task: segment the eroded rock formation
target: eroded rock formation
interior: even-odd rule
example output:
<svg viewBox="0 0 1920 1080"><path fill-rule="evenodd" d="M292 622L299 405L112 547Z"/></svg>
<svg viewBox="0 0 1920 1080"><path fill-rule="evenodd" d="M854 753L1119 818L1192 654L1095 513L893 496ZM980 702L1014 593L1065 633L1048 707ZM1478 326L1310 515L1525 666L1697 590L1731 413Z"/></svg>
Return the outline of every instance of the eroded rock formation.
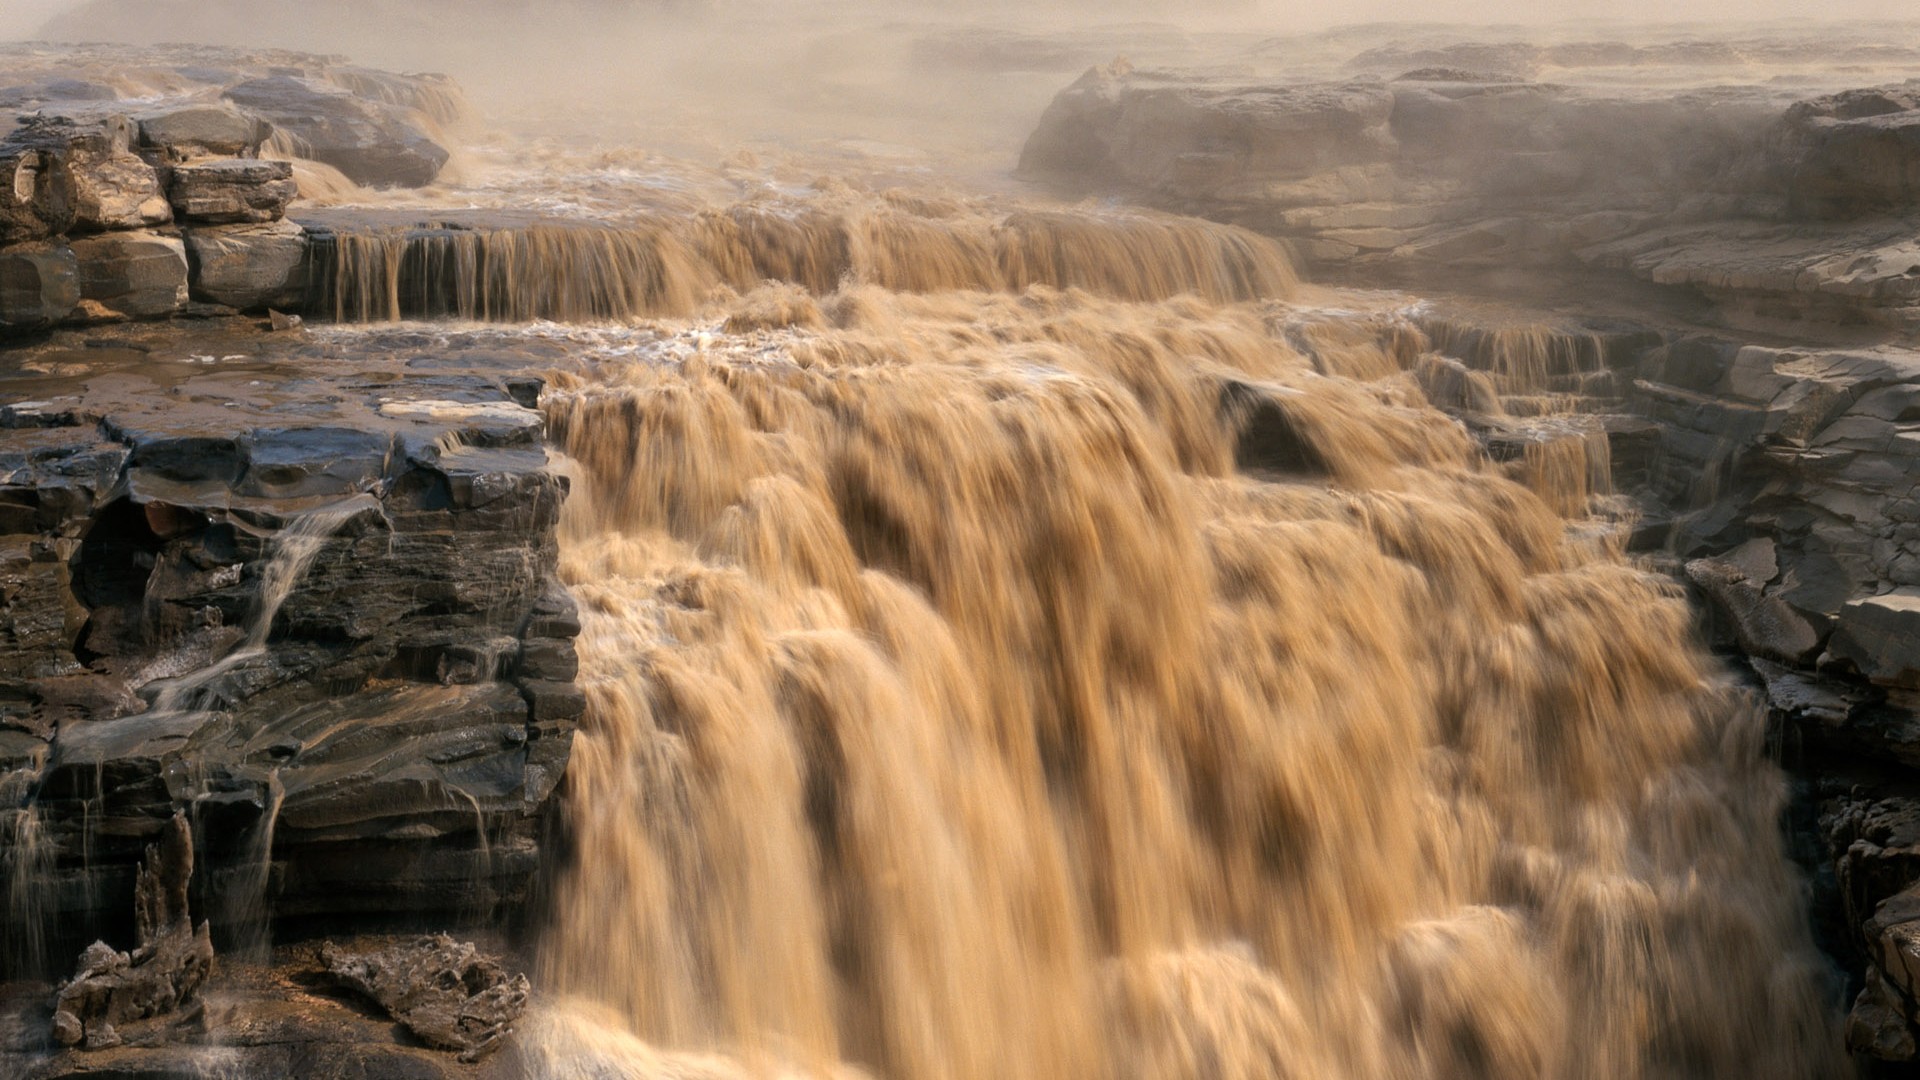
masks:
<svg viewBox="0 0 1920 1080"><path fill-rule="evenodd" d="M117 952L103 942L95 942L81 957L78 973L58 993L52 1024L54 1040L64 1046L84 1045L88 1049L110 1049L125 1040L124 1028L201 1008L197 995L213 970L214 954L206 920L195 927L189 913L188 886L193 874L193 842L185 814L176 812L156 843L148 847L135 884L136 947L130 952Z"/></svg>
<svg viewBox="0 0 1920 1080"><path fill-rule="evenodd" d="M573 604L554 579L554 526L566 484L549 469L525 357L458 351L415 355L404 338L345 358L299 331L125 340L107 350L60 338L15 354L25 365L5 374L0 430L0 773L12 798L0 851L17 922L61 935L125 918L101 905L126 888L141 847L184 805L194 806L207 896L222 898L215 926L231 933L271 905L279 917L466 917L519 908L538 860L541 816L561 775L583 699L573 684Z"/></svg>
<svg viewBox="0 0 1920 1080"><path fill-rule="evenodd" d="M440 933L380 950L354 953L328 946L321 954L330 976L343 985L369 997L430 1046L458 1052L461 1061L472 1062L493 1053L512 1032L514 1023L525 1009L530 989L525 974L509 975L498 959L485 955L474 946Z"/></svg>
<svg viewBox="0 0 1920 1080"><path fill-rule="evenodd" d="M1114 192L1290 238L1317 269L1358 279L1431 286L1477 276L1512 291L1522 269L1591 276L1596 269L1708 298L1725 321L1750 324L1812 319L1920 326L1920 289L1912 219L1920 157L1920 102L1912 83L1797 99L1774 84L1655 90L1537 82L1508 68L1416 67L1385 79L1371 73L1338 81L1297 83L1196 70L1139 70L1118 61L1089 71L1055 98L1022 151L1022 173L1066 190ZM1500 61L1501 55L1439 53L1460 60Z"/></svg>
<svg viewBox="0 0 1920 1080"><path fill-rule="evenodd" d="M430 184L448 158L438 126L457 120L463 106L457 90L444 77L396 75L351 67L334 58L187 47L144 49L98 46L57 50L12 45L0 49L0 63L28 81L3 92L18 118L0 128L0 322L0 335L36 330L62 322L160 318L185 313L259 310L302 301L306 250L299 227L281 220L298 191L295 162L315 162L369 187ZM74 70L99 71L102 81L74 80Z"/></svg>

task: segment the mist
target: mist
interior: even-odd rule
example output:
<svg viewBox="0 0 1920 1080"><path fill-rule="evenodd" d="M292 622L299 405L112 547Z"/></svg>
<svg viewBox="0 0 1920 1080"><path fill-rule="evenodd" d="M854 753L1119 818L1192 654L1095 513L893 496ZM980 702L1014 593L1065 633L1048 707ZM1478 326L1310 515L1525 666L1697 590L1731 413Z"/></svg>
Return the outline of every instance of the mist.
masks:
<svg viewBox="0 0 1920 1080"><path fill-rule="evenodd" d="M1920 506L1920 23L1909 2L1022 0L0 0L0 1075L65 1080L97 1075L712 1080L1619 1080L1696 1076L1838 1080L1920 1057L1920 976L1901 965L1920 927Z"/></svg>

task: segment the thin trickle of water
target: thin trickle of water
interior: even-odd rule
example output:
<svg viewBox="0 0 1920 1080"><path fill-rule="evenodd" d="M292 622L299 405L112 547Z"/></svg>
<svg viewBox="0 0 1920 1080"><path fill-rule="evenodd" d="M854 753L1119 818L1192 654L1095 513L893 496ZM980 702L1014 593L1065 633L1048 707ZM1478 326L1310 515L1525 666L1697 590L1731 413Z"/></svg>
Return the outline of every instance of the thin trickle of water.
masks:
<svg viewBox="0 0 1920 1080"><path fill-rule="evenodd" d="M264 963L272 948L272 910L270 894L274 837L285 794L278 767L268 773L265 786L266 804L261 817L250 832L242 862L227 880L217 902L218 911L214 921L228 937L228 948L238 959Z"/></svg>
<svg viewBox="0 0 1920 1080"><path fill-rule="evenodd" d="M562 523L562 573L582 605L581 679L590 699L567 779L577 861L560 883L543 978L563 999L529 1036L528 1067L546 1077L868 1075L905 1080L1057 1078L1833 1077L1843 1072L1826 983L1775 828L1784 783L1763 754L1758 710L1718 686L1677 595L1574 528L1604 473L1604 446L1574 431L1520 460L1518 484L1429 400L1431 342L1386 323L1184 298L1133 304L1076 292L900 295L865 284L810 300L764 289L734 306L753 333L556 374L543 405L574 482ZM1559 364L1520 363L1516 345L1498 379L1532 380ZM1293 450L1244 461L1241 425L1260 423L1262 446Z"/></svg>
<svg viewBox="0 0 1920 1080"><path fill-rule="evenodd" d="M6 882L6 924L0 934L0 946L6 951L0 958L0 969L14 975L36 975L48 969L47 938L51 912L46 910L53 857L39 809L26 793L1 792L15 797L6 799L7 810L0 810L0 879ZM32 776L21 777L25 785L37 783L37 769Z"/></svg>
<svg viewBox="0 0 1920 1080"><path fill-rule="evenodd" d="M362 513L382 511L377 497L362 493L293 517L274 537L260 574L260 582L243 621L243 637L225 656L188 675L164 681L148 712L157 715L222 708L223 679L228 673L264 655L276 616L330 537Z"/></svg>
<svg viewBox="0 0 1920 1080"><path fill-rule="evenodd" d="M355 517L380 510L378 499L362 494L317 508L292 519L274 536L261 569L259 587L249 605L239 642L224 656L187 675L162 681L145 716L160 717L225 707L225 676L265 655L276 616L330 538ZM1 850L8 916L0 970L17 973L46 971L46 928L52 925L52 848L45 838L37 796L39 769L17 771L0 780ZM252 838L249 857L220 901L222 932L232 931L242 950L263 953L270 942L266 895L274 828L283 792L276 773L267 777L268 807ZM105 813L108 794L104 761L95 761L91 791L81 800L76 873L68 877L89 893L80 899L87 910L96 909L93 843Z"/></svg>

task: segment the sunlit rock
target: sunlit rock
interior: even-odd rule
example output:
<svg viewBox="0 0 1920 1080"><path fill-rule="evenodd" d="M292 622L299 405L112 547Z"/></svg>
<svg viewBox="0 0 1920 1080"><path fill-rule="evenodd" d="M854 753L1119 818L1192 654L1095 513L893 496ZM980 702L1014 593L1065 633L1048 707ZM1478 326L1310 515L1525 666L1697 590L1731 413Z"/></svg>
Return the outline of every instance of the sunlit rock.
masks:
<svg viewBox="0 0 1920 1080"><path fill-rule="evenodd" d="M221 304L246 312L269 308L297 308L305 302L308 284L308 245L304 228L294 222L282 220L269 223L189 227L182 232L192 268L191 291L194 298Z"/></svg>
<svg viewBox="0 0 1920 1080"><path fill-rule="evenodd" d="M224 91L225 97L270 123L292 152L337 168L356 183L376 187L418 187L432 182L448 159L448 152L421 127L416 110L359 97L346 89L291 75L275 75L243 82Z"/></svg>
<svg viewBox="0 0 1920 1080"><path fill-rule="evenodd" d="M82 307L90 305L89 316L141 318L169 315L188 300L188 267L185 244L179 238L152 232L110 232L76 239L70 244L77 263Z"/></svg>
<svg viewBox="0 0 1920 1080"><path fill-rule="evenodd" d="M176 165L169 170L167 192L177 216L184 221L214 223L263 223L278 220L297 193L290 162L237 158L227 158Z"/></svg>

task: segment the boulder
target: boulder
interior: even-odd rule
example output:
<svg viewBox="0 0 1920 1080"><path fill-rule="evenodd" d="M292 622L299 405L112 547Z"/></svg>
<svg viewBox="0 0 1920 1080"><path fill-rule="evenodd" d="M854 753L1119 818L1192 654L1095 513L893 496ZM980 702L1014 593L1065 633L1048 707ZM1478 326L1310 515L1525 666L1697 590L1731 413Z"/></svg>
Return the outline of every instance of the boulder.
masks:
<svg viewBox="0 0 1920 1080"><path fill-rule="evenodd" d="M227 157L254 157L271 132L271 126L260 118L228 105L191 103L167 106L143 113L137 117L140 146L177 160L204 156Z"/></svg>
<svg viewBox="0 0 1920 1080"><path fill-rule="evenodd" d="M1843 217L1910 208L1920 196L1920 79L1897 86L1849 90L1796 103L1787 110L1782 125L1790 203L1796 211L1821 216Z"/></svg>
<svg viewBox="0 0 1920 1080"><path fill-rule="evenodd" d="M434 181L450 154L424 130L428 120L413 108L360 98L346 90L315 80L291 75L274 75L244 82L225 90L225 98L270 122L286 144L280 148L333 167L358 184L375 187L420 187Z"/></svg>
<svg viewBox="0 0 1920 1080"><path fill-rule="evenodd" d="M137 155L121 149L102 154L77 153L67 163L73 186L74 229L83 230L127 230L168 223L172 216L168 203L161 193L158 174L152 165Z"/></svg>
<svg viewBox="0 0 1920 1080"><path fill-rule="evenodd" d="M1853 600L1842 606L1830 649L1836 657L1850 661L1870 680L1879 685L1920 688L1920 588L1905 587L1884 595Z"/></svg>
<svg viewBox="0 0 1920 1080"><path fill-rule="evenodd" d="M1913 1027L1902 1008L1900 997L1889 990L1876 968L1868 967L1864 985L1847 1018L1845 1035L1848 1049L1854 1053L1884 1061L1911 1061L1917 1053Z"/></svg>
<svg viewBox="0 0 1920 1080"><path fill-rule="evenodd" d="M181 239L152 232L124 232L102 234L73 241L72 248L78 263L82 305L89 301L98 307L89 314L138 318L165 316L181 308L188 300L188 268L185 246Z"/></svg>
<svg viewBox="0 0 1920 1080"><path fill-rule="evenodd" d="M39 329L65 319L79 303L81 298L78 262L71 247L43 241L0 248L0 332Z"/></svg>
<svg viewBox="0 0 1920 1080"><path fill-rule="evenodd" d="M15 180L13 230L18 238L61 234L69 229L94 230L137 228L166 222L172 216L160 194L158 177L151 165L131 151L138 130L132 121L118 113L88 109L71 112L30 115L0 143L0 160L12 160Z"/></svg>
<svg viewBox="0 0 1920 1080"><path fill-rule="evenodd" d="M196 299L225 305L244 311L302 306L306 292L308 247L305 230L294 222L282 220L271 223L188 228L184 233L191 271L191 295Z"/></svg>
<svg viewBox="0 0 1920 1080"><path fill-rule="evenodd" d="M1821 645L1822 631L1778 596L1768 593L1767 586L1779 576L1774 540L1761 538L1746 543L1723 556L1692 560L1684 566L1688 577L1703 590L1716 609L1730 621L1736 640L1745 652L1788 664L1800 664L1811 660Z"/></svg>
<svg viewBox="0 0 1920 1080"><path fill-rule="evenodd" d="M290 162L240 158L228 158L174 166L169 175L168 196L174 211L184 220L215 223L263 223L280 219L297 191Z"/></svg>

